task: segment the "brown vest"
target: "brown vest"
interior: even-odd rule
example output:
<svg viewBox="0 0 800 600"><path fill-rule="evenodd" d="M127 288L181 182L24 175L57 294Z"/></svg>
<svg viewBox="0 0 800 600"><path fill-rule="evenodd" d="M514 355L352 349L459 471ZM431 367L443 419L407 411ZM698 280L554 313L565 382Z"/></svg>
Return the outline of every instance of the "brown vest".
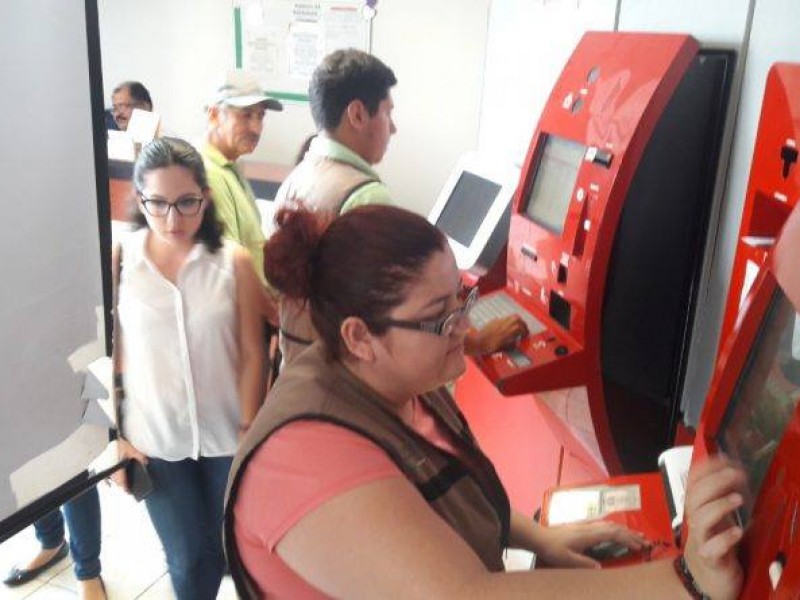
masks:
<svg viewBox="0 0 800 600"><path fill-rule="evenodd" d="M341 212L342 207L352 194L363 186L378 180L347 163L326 158L313 159L309 158L303 161L287 179L285 183L285 200L290 202L302 201L311 209L337 215ZM306 304L283 298L280 305L281 350L285 366L300 352L318 338L309 316Z"/></svg>
<svg viewBox="0 0 800 600"><path fill-rule="evenodd" d="M327 360L321 343L315 343L305 351L283 372L241 444L234 460L228 483L224 521L225 548L231 573L240 596L244 598L257 598L262 596L240 561L234 535L234 508L240 481L250 459L263 442L283 426L296 420L313 420L334 423L366 437L382 448L431 506L472 548L490 571L503 571L502 553L507 544L510 521L510 505L504 489L491 463L479 448L460 411L444 387L420 397L440 426L449 431L455 445L467 460L463 462L435 446L411 429L386 407L386 401L337 362Z"/></svg>

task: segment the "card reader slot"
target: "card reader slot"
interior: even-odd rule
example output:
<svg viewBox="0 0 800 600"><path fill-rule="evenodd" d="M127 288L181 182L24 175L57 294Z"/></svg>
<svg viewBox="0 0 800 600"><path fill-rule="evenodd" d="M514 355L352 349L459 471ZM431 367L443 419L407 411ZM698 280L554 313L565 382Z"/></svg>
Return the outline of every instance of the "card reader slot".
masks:
<svg viewBox="0 0 800 600"><path fill-rule="evenodd" d="M534 260L534 262L538 261L538 255L534 249L527 245L523 244L520 249L520 252L525 256Z"/></svg>
<svg viewBox="0 0 800 600"><path fill-rule="evenodd" d="M552 292L550 294L549 312L550 316L566 330L569 331L571 319L571 307L569 302L556 293Z"/></svg>

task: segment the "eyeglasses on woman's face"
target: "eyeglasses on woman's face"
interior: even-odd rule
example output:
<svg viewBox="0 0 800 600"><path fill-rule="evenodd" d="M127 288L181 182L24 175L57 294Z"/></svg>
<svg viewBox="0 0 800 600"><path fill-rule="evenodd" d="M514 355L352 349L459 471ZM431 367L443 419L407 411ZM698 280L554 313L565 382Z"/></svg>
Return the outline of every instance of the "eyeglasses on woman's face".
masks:
<svg viewBox="0 0 800 600"><path fill-rule="evenodd" d="M190 196L184 197L172 202L159 198L149 198L140 193L139 194L143 208L150 215L156 217L166 217L171 209L176 210L179 215L186 216L196 216L200 211L204 198L200 196Z"/></svg>
<svg viewBox="0 0 800 600"><path fill-rule="evenodd" d="M439 319L435 320L421 320L417 321L407 320L400 320L387 318L378 322L382 325L424 332L444 337L450 336L461 323L463 319L466 319L478 298L478 287L472 287L466 294L462 301L462 306L456 309Z"/></svg>

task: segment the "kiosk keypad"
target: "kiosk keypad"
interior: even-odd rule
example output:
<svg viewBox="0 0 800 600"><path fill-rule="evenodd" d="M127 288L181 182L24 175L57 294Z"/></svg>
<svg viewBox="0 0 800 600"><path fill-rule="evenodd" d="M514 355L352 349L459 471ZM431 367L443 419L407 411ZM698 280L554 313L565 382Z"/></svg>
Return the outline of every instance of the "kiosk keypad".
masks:
<svg viewBox="0 0 800 600"><path fill-rule="evenodd" d="M470 312L470 319L475 329L480 329L487 325L489 321L498 318L502 318L517 314L524 320L528 328L529 335L532 336L545 330L546 326L509 296L502 292L480 298Z"/></svg>

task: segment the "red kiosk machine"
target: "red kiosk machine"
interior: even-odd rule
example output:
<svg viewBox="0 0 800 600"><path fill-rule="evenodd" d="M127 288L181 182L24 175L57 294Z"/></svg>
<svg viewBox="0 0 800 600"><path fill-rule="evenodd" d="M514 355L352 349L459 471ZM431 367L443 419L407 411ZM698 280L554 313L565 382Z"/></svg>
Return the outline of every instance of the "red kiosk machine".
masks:
<svg viewBox="0 0 800 600"><path fill-rule="evenodd" d="M746 531L741 557L748 573L743 598L796 598L800 593L800 522L800 413L797 408L800 397L800 243L800 208L794 210L784 226L777 244L757 278L743 308L743 314L723 348L694 446L693 462L713 452L722 451L739 461L748 473L748 491L745 505L737 514Z"/></svg>
<svg viewBox="0 0 800 600"><path fill-rule="evenodd" d="M593 32L584 35L557 81L532 138L511 208L505 287L483 297L470 317L477 328L495 316L516 312L524 316L532 333L511 350L475 359L455 391L461 405L477 402L471 395L485 393L487 379L506 397L533 394L546 403L596 467L588 473L617 473L651 469L659 452L670 445L675 426L692 319L697 279L700 272L734 55L728 52L701 51L696 41L687 35ZM503 411L503 398L494 398L488 413Z"/></svg>
<svg viewBox="0 0 800 600"><path fill-rule="evenodd" d="M800 64L778 63L773 65L768 73L751 168L751 172L743 210L738 242L732 271L725 313L720 336L720 351L733 327L743 300L774 242L777 235L800 196L800 179L796 175L800 137Z"/></svg>
<svg viewBox="0 0 800 600"><path fill-rule="evenodd" d="M746 572L746 581L741 597L746 599L793 598L800 596L800 415L800 238L800 207L796 207L787 220L776 245L769 253L744 303L741 314L721 352L693 447L692 463L720 451L736 459L748 474L745 503L736 515L745 529L740 556ZM657 555L677 552L663 492L657 474L618 477L599 485L553 490L547 494L542 520L549 524L602 516L639 529L661 544L656 546ZM628 556L622 562L638 561L651 557ZM669 498L677 497L674 486L668 485ZM604 497L615 499L610 508Z"/></svg>
<svg viewBox="0 0 800 600"><path fill-rule="evenodd" d="M800 126L796 99L800 99L800 65L776 64L769 73L754 154L742 228L743 236L769 237L768 242L753 244L740 240L736 264L742 265L741 256L757 263L758 270L741 301L745 278L744 268L734 271L727 305L738 313L722 346L693 447L678 462L698 461L713 452L722 451L736 458L748 473L746 504L737 514L745 528L741 557L747 576L742 599L800 597L800 462L800 324L800 206L788 212L778 195L791 193L795 199L800 183L800 167L785 148L793 148ZM669 461L661 461L662 473L617 477L594 485L555 489L547 493L543 507L543 522L554 523L601 516L621 522L645 532L651 539L667 541L657 548L659 552L674 553L682 520L686 466L670 469ZM614 499L610 509L603 497Z"/></svg>

